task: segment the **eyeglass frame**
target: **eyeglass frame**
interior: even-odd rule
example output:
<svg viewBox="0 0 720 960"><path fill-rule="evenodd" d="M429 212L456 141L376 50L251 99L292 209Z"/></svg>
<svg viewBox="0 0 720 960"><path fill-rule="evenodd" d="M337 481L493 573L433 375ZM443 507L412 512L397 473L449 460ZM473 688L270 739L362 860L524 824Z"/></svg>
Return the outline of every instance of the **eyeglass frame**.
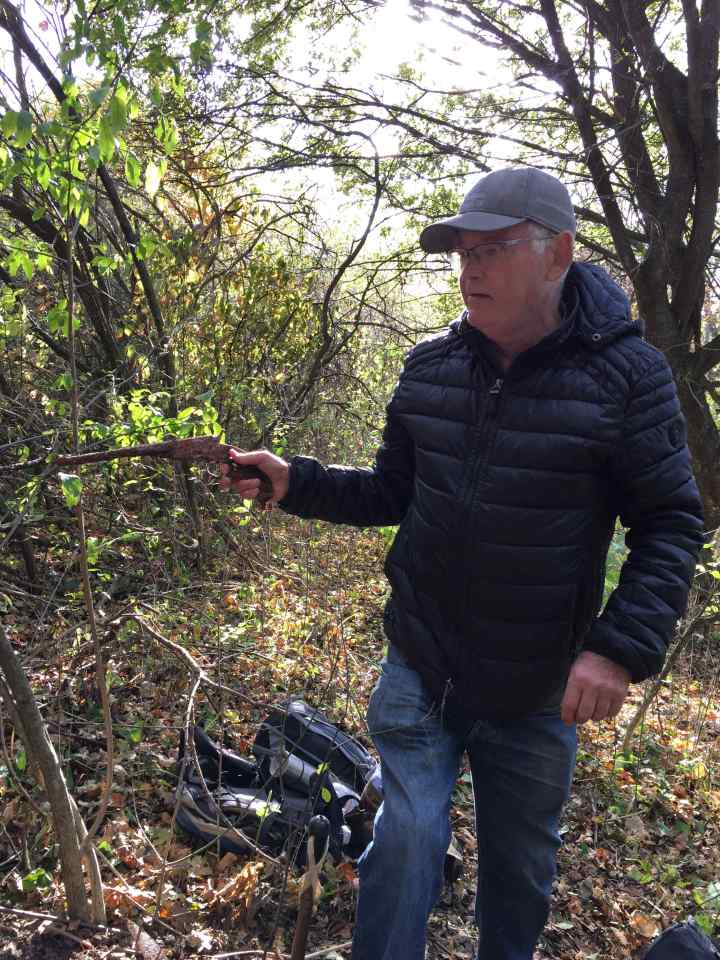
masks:
<svg viewBox="0 0 720 960"><path fill-rule="evenodd" d="M484 247L490 247L503 249L526 242L545 242L554 238L559 234L549 233L542 236L529 236L507 240L483 241L470 248L457 248L447 251L447 255L456 272L459 272L473 260L477 263L487 262L487 254L479 254L475 252ZM463 254L467 255L464 259Z"/></svg>

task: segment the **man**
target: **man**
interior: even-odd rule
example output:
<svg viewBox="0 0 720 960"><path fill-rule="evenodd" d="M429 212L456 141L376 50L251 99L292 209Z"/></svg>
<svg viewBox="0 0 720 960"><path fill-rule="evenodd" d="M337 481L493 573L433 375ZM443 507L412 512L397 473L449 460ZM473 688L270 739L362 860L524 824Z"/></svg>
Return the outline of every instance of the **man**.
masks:
<svg viewBox="0 0 720 960"><path fill-rule="evenodd" d="M596 266L572 262L575 220L568 190L556 179L535 169L507 169L488 174L468 193L457 216L425 228L419 241L427 253L454 252L466 312L444 333L411 350L387 410L386 428L373 471L324 466L299 456L290 465L266 452L233 456L238 463L256 464L270 477L280 507L297 515L360 525L401 523L385 566L392 590L384 618L390 647L368 709L368 724L382 761L384 803L376 818L374 840L360 863L360 890L353 960L422 960L428 915L440 891L451 795L463 752L468 751L473 776L479 855L477 918L480 930L479 960L530 960L547 916L559 842L558 820L569 791L575 752L575 724L616 716L630 684L659 671L667 642L684 607L702 532L701 506L692 474L675 387L664 356L642 340L622 291ZM617 588L599 617L607 550L618 515L628 530L629 553ZM248 498L258 494L257 481L232 481L235 491Z"/></svg>

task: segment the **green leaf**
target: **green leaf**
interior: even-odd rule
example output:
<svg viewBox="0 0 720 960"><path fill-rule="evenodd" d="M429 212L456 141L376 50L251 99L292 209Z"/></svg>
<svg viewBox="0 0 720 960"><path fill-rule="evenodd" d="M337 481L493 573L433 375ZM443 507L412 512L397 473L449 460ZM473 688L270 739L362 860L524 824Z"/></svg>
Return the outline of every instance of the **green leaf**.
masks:
<svg viewBox="0 0 720 960"><path fill-rule="evenodd" d="M178 144L178 133L176 124L173 118L161 117L158 123L154 129L154 134L161 143L166 154L170 155L174 152Z"/></svg>
<svg viewBox="0 0 720 960"><path fill-rule="evenodd" d="M67 306L67 300L63 299L48 311L47 316L48 330L54 334L60 334L67 337L69 333L69 316Z"/></svg>
<svg viewBox="0 0 720 960"><path fill-rule="evenodd" d="M212 66L212 57L209 45L206 41L196 40L191 43L189 49L192 62L196 66L208 68Z"/></svg>
<svg viewBox="0 0 720 960"><path fill-rule="evenodd" d="M58 475L61 485L62 491L67 505L70 509L79 503L82 492L83 486L82 480L76 475L72 474L66 474L61 472Z"/></svg>
<svg viewBox="0 0 720 960"><path fill-rule="evenodd" d="M43 162L38 167L36 171L36 178L38 182L43 189L47 189L51 179L51 174L47 163Z"/></svg>
<svg viewBox="0 0 720 960"><path fill-rule="evenodd" d="M22 888L24 892L31 892L38 888L49 888L52 883L52 878L44 869L40 867L23 877L22 882Z"/></svg>
<svg viewBox="0 0 720 960"><path fill-rule="evenodd" d="M139 187L141 180L141 165L139 160L132 152L128 152L125 161L125 175L128 182L132 187Z"/></svg>
<svg viewBox="0 0 720 960"><path fill-rule="evenodd" d="M100 150L98 144L94 144L89 147L87 154L88 165L91 170L96 170L101 162Z"/></svg>
<svg viewBox="0 0 720 960"><path fill-rule="evenodd" d="M121 89L119 88L113 96L110 104L109 117L111 127L114 133L118 133L125 129L127 122L127 97Z"/></svg>
<svg viewBox="0 0 720 960"><path fill-rule="evenodd" d="M16 143L19 148L24 148L30 140L32 136L32 118L28 111L22 110L17 115L17 124L15 132L15 139Z"/></svg>
<svg viewBox="0 0 720 960"><path fill-rule="evenodd" d="M154 197L158 190L160 185L161 179L160 171L157 165L152 161L150 161L147 166L145 174L145 187L146 191L151 198Z"/></svg>
<svg viewBox="0 0 720 960"><path fill-rule="evenodd" d="M323 787L320 792L321 797L324 802L328 804L332 802L332 795L330 791L327 787Z"/></svg>
<svg viewBox="0 0 720 960"><path fill-rule="evenodd" d="M199 412L196 407L187 407L178 413L177 420L182 422L189 419Z"/></svg>
<svg viewBox="0 0 720 960"><path fill-rule="evenodd" d="M100 162L108 163L114 156L116 146L115 141L115 134L109 121L106 116L100 124L98 141L99 155Z"/></svg>
<svg viewBox="0 0 720 960"><path fill-rule="evenodd" d="M14 249L10 253L7 259L7 268L12 278L15 277L21 269L28 280L32 279L34 271L34 265L28 254L24 250Z"/></svg>
<svg viewBox="0 0 720 960"><path fill-rule="evenodd" d="M712 936L714 933L715 921L713 916L705 913L694 914L695 921L706 936Z"/></svg>
<svg viewBox="0 0 720 960"><path fill-rule="evenodd" d="M0 128L7 137L10 137L14 135L17 128L18 113L14 111L6 111L0 123Z"/></svg>
<svg viewBox="0 0 720 960"><path fill-rule="evenodd" d="M25 751L21 749L18 752L15 762L15 766L17 771L21 773L25 771L27 767L27 757Z"/></svg>
<svg viewBox="0 0 720 960"><path fill-rule="evenodd" d="M89 566L95 566L99 560L102 550L102 544L97 537L90 536L87 540L86 546L87 550L87 561Z"/></svg>
<svg viewBox="0 0 720 960"><path fill-rule="evenodd" d="M100 107L110 91L110 87L105 83L89 93L89 99L92 105L97 108Z"/></svg>

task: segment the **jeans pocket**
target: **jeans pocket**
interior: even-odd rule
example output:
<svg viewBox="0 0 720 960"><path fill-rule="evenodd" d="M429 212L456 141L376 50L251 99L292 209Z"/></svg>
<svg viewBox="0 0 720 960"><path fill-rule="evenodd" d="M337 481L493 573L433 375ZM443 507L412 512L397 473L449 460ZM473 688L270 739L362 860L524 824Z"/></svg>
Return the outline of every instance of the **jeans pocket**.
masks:
<svg viewBox="0 0 720 960"><path fill-rule="evenodd" d="M393 655L389 655L382 665L382 672L370 699L367 716L368 729L371 735L380 734L388 730L422 729L435 711L435 703L426 690L418 673Z"/></svg>

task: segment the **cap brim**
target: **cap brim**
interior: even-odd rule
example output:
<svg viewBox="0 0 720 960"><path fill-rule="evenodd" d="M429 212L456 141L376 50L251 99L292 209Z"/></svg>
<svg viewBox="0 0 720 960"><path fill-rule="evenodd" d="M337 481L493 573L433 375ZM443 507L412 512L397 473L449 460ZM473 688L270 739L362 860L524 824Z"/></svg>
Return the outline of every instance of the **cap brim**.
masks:
<svg viewBox="0 0 720 960"><path fill-rule="evenodd" d="M523 218L516 218L476 211L464 213L429 226L421 232L419 240L421 248L427 253L435 253L446 252L457 247L457 231L461 230L482 231L492 231L506 228L523 222Z"/></svg>

